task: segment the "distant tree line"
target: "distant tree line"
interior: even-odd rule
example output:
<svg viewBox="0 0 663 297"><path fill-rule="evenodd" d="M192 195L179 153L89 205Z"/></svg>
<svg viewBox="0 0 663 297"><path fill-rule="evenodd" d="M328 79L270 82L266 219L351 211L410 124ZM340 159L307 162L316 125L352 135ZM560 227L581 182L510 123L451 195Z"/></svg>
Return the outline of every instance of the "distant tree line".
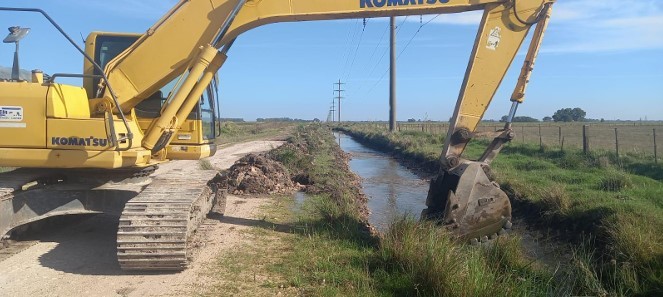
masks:
<svg viewBox="0 0 663 297"><path fill-rule="evenodd" d="M604 120L590 119L586 118L586 113L583 109L579 108L565 108L558 110L552 116L547 116L542 119L543 122L600 122L604 122ZM535 118L527 116L517 116L513 118L513 122L539 122L539 120ZM507 122L509 116L503 116L499 122Z"/></svg>
<svg viewBox="0 0 663 297"><path fill-rule="evenodd" d="M513 122L539 122L539 120L538 119L527 116L516 116L513 118ZM500 121L501 122L507 122L508 118L508 116L503 116Z"/></svg>
<svg viewBox="0 0 663 297"><path fill-rule="evenodd" d="M220 118L219 121L224 122L232 122L239 123L243 123L246 121L242 118Z"/></svg>
<svg viewBox="0 0 663 297"><path fill-rule="evenodd" d="M259 118L258 117L257 122L319 122L321 121L317 118L310 120L298 119L296 118L294 119L286 117L283 117L279 118Z"/></svg>

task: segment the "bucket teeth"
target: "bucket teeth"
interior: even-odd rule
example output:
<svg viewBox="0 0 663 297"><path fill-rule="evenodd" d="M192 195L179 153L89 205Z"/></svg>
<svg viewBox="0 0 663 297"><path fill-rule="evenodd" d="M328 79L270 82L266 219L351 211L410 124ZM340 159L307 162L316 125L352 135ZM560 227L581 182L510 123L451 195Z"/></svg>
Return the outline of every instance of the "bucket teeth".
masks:
<svg viewBox="0 0 663 297"><path fill-rule="evenodd" d="M432 180L427 199L428 208L422 214L422 219L430 219L439 221L448 227L457 237L467 240L474 238L484 241L498 233L504 228L509 230L512 226L511 221L511 205L507 195L500 189L498 185L489 179L485 169L487 165L479 162L465 162L450 172L445 172Z"/></svg>

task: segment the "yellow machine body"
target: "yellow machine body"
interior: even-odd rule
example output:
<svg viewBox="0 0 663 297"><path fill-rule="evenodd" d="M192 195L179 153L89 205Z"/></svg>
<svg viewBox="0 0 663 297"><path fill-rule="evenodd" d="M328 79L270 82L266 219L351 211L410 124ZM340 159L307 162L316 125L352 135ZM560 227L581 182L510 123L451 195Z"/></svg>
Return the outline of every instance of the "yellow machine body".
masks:
<svg viewBox="0 0 663 297"><path fill-rule="evenodd" d="M166 150L166 158L173 160L197 160L215 155L216 150L215 138L208 131L214 127L212 122L205 122L198 116L202 110L194 110L184 122L181 127L179 133L173 136ZM138 39L143 34L108 32L92 32L87 36L85 51L91 57L102 67L124 51ZM173 90L167 88L160 90L136 106L138 124L142 133L148 130L153 121L160 116L162 104L166 99L162 95ZM84 74L89 75L84 80L84 87L89 97L94 98L98 89L99 79L92 79L91 75L98 74L90 61L84 60ZM113 42L114 48L109 52L104 48L106 42ZM213 131L214 136L218 136L218 131ZM200 100L209 100L206 96Z"/></svg>
<svg viewBox="0 0 663 297"><path fill-rule="evenodd" d="M115 151L109 142L107 122L102 118L91 118L87 96L83 88L59 84L43 84L28 82L0 82L1 108L5 110L15 110L14 118L0 121L2 132L0 143L0 165L11 167L76 168L106 168L141 167L150 165L150 153L137 146L122 152ZM127 134L116 118L117 134ZM131 119L128 124L136 130L139 126Z"/></svg>
<svg viewBox="0 0 663 297"><path fill-rule="evenodd" d="M484 241L509 224L511 210L508 197L490 177L490 163L514 134L509 123L494 135L494 140L479 160L472 161L461 158L465 148L474 135L497 90L531 29L535 29L512 100L514 104L508 117L512 118L525 97L525 92L555 0L257 0L181 0L144 34L92 33L86 40L86 57L83 88L56 84L53 80L41 81L37 74L31 83L16 79L0 83L0 166L50 168L140 168L174 159L198 159L215 154L214 138L218 137L215 120L216 74L226 61L228 51L238 36L251 29L270 23L337 19L456 13L482 9L483 14L442 152L440 174L431 184L425 216L438 218L461 237Z"/></svg>

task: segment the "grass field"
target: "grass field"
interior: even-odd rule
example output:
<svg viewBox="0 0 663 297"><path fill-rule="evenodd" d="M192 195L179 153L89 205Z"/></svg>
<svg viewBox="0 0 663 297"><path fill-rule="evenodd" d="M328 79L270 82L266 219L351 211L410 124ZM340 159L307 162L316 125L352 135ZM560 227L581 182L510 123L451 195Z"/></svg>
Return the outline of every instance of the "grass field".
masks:
<svg viewBox="0 0 663 297"><path fill-rule="evenodd" d="M504 239L489 247L475 247L456 243L443 228L406 218L395 221L384 236L378 237L368 232L363 213L363 201L354 175L349 170L345 159L329 130L320 126L309 126L298 129L287 145L271 153L294 174L305 174L318 191L311 192L309 198L295 215L297 219L291 229L298 230L288 249L290 255L271 268L281 275L304 296L547 296L561 296L571 294L574 282L554 282L567 279L536 267L524 257L518 247L518 238Z"/></svg>
<svg viewBox="0 0 663 297"><path fill-rule="evenodd" d="M514 139L514 143L527 143L538 144L542 142L546 147L561 149L563 144L564 148L573 148L577 149L583 147L583 125L588 125L590 151L603 151L616 152L616 138L619 142L619 149L620 155L627 155L636 156L654 161L654 129L657 134L657 153L659 162L663 162L663 123L655 122L609 123L514 123L514 129L518 136ZM399 131L404 132L408 131L412 132L417 131L434 134L445 135L448 130L448 123L429 122L427 123L399 123ZM495 131L503 128L503 123L498 123L483 122L477 130L479 132ZM389 126L383 123L365 123L361 125L386 131ZM614 133L617 128L617 137Z"/></svg>
<svg viewBox="0 0 663 297"><path fill-rule="evenodd" d="M226 144L252 140L269 138L272 139L285 138L289 131L292 131L297 125L296 123L278 122L254 123L246 123L224 122L221 125L221 135L217 142L222 145Z"/></svg>
<svg viewBox="0 0 663 297"><path fill-rule="evenodd" d="M582 289L574 293L593 295L649 296L663 293L663 198L663 164L656 165L634 156L617 160L614 155L603 153L585 154L576 149L558 150L530 144L512 143L506 147L492 166L498 181L510 196L515 207L515 213L523 217L531 225L543 229L553 229L568 235L568 240L576 246L576 255L570 269L575 272L575 279ZM361 141L382 150L389 151L428 167L437 168L437 163L444 138L439 134L411 131L389 134L369 125L353 125L344 129ZM471 143L467 151L469 156L478 156L487 143L486 139Z"/></svg>

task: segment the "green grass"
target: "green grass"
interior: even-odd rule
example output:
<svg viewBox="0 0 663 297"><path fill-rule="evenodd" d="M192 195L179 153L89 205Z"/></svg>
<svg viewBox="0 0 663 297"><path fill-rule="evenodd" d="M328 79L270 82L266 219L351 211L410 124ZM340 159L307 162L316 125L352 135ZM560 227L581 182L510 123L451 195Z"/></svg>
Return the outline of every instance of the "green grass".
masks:
<svg viewBox="0 0 663 297"><path fill-rule="evenodd" d="M511 197L515 207L531 224L565 231L579 247L576 254L577 261L572 262L575 287L573 293L600 295L605 292L610 295L647 295L663 293L663 207L663 165L652 164L636 156L623 156L618 159L613 155L599 152L586 155L576 150L561 151L547 148L541 149L538 145L512 144L505 148L492 166L498 181ZM380 149L395 152L408 159L414 160L430 170L436 170L442 141L439 136L420 132L408 132L389 134L362 126L344 129L363 142ZM467 154L473 159L480 155L488 141L482 140L471 143L467 150Z"/></svg>
<svg viewBox="0 0 663 297"><path fill-rule="evenodd" d="M344 156L339 150L329 130L319 126L299 127L288 144L272 152L272 156L282 161L293 174L306 175L311 184L309 198L295 214L289 224L294 235L289 241L288 255L272 265L270 271L279 275L286 281L282 286L297 288L299 295L314 296L527 296L562 295L570 289L553 281L561 277L536 267L522 255L517 238L502 240L487 248L467 246L455 242L443 229L428 223L421 223L409 218L398 219L382 238L372 234L366 226L364 202L354 176L349 170Z"/></svg>
<svg viewBox="0 0 663 297"><path fill-rule="evenodd" d="M219 144L225 144L249 141L269 138L273 139L278 138L283 138L298 124L294 123L279 122L257 123L245 123L225 122L221 124L221 136L218 141Z"/></svg>
<svg viewBox="0 0 663 297"><path fill-rule="evenodd" d="M600 123L574 122L572 123L513 123L513 129L519 135L514 139L514 143L521 143L538 144L540 140L547 146L560 147L563 138L565 148L581 149L583 145L582 137L583 125L589 125L589 137L590 147L592 151L598 150L615 151L615 135L614 128L618 129L619 135L620 153L633 155L653 161L653 129L657 129L659 160L662 155L660 141L663 129L663 122L646 122L640 123L628 122L612 122ZM445 135L448 130L448 123L431 122L423 123L399 123L399 132L414 131L419 131L433 133L439 135ZM503 127L505 123L491 122L482 122L478 128L478 132L495 131ZM362 125L381 129L386 132L386 125L368 124Z"/></svg>

